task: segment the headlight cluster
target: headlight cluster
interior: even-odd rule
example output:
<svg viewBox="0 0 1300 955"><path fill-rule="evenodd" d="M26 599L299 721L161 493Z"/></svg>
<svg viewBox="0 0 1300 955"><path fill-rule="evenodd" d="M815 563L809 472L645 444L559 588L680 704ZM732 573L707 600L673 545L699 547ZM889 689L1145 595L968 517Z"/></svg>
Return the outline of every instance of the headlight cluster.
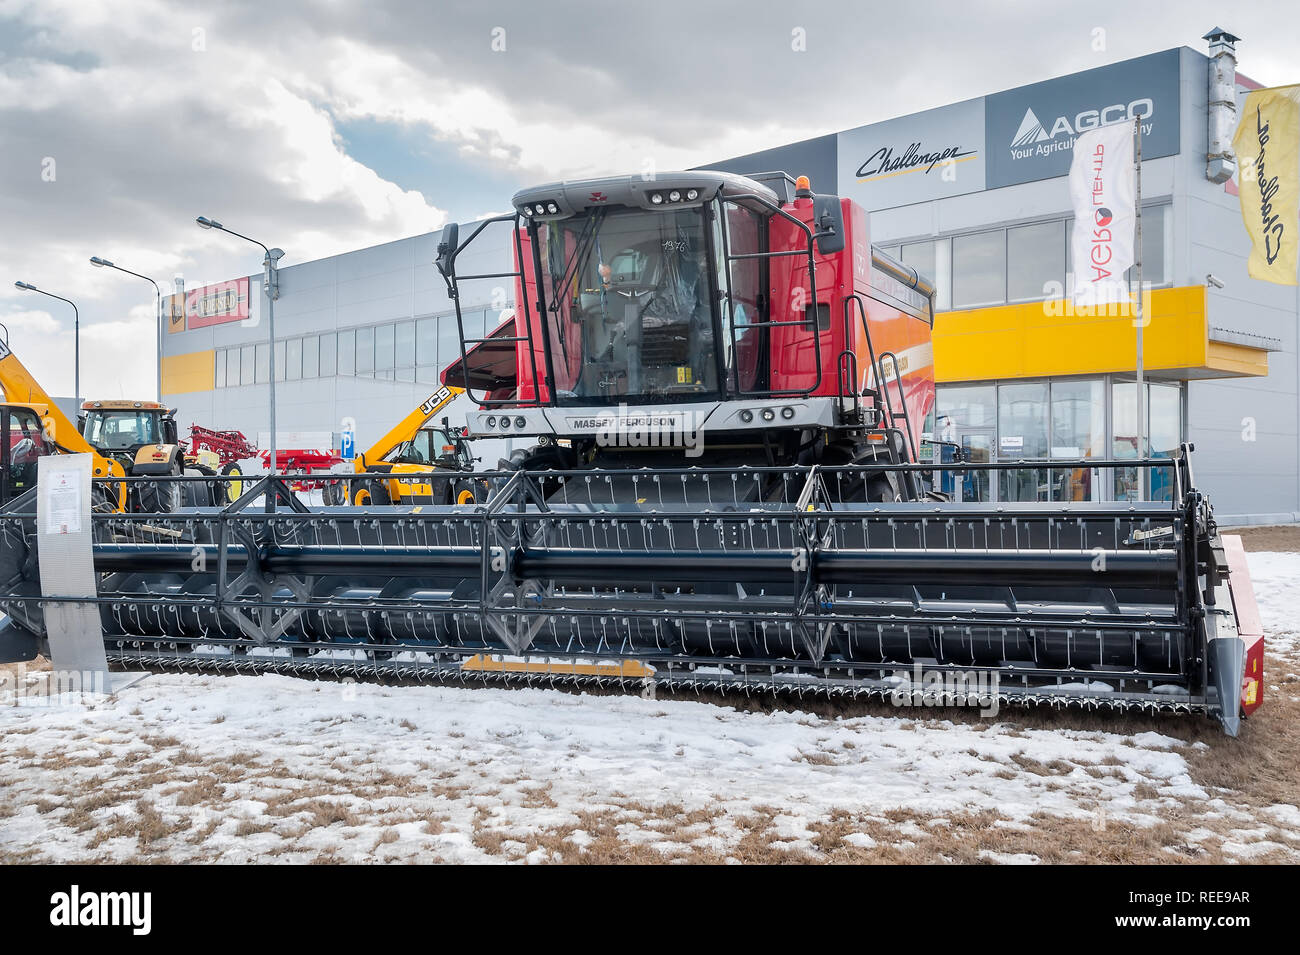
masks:
<svg viewBox="0 0 1300 955"><path fill-rule="evenodd" d="M557 215L560 211L558 204L553 200L541 201L534 203L527 203L520 206L520 212L523 216L527 217L547 215Z"/></svg>
<svg viewBox="0 0 1300 955"><path fill-rule="evenodd" d="M697 200L700 194L698 189L691 188L684 190L675 189L651 193L649 197L650 201L653 205L662 205L666 203L678 203L684 201L691 202Z"/></svg>
<svg viewBox="0 0 1300 955"><path fill-rule="evenodd" d="M499 428L499 430L506 431L510 429L513 423L514 427L521 430L527 426L527 419L522 415L514 417L513 422L509 415L501 415L499 418L495 415L490 415L484 419L485 427L489 429Z"/></svg>
<svg viewBox="0 0 1300 955"><path fill-rule="evenodd" d="M793 419L796 414L795 408L791 406L785 406L778 408L764 408L756 412L763 422L773 422L779 413L781 418L788 420ZM755 411L748 409L744 409L738 414L742 422L748 424L753 422L755 418Z"/></svg>

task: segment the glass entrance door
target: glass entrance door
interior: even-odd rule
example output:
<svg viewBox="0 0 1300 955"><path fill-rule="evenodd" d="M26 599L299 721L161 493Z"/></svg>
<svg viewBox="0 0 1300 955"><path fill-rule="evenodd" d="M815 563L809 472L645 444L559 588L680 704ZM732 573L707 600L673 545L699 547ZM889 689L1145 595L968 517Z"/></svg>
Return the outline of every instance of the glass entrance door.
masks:
<svg viewBox="0 0 1300 955"><path fill-rule="evenodd" d="M963 461L975 464L991 464L994 439L993 429L986 430L965 430L959 435ZM968 471L961 477L961 491L960 500L964 502L987 502L991 500L990 470Z"/></svg>

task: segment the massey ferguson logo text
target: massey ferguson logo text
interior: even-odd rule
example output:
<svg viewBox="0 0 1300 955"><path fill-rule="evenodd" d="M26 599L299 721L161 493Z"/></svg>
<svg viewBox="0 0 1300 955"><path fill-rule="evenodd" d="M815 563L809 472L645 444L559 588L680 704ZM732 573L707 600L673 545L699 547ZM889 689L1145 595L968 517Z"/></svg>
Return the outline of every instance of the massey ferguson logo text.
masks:
<svg viewBox="0 0 1300 955"><path fill-rule="evenodd" d="M675 412L670 414L630 412L626 405L620 405L618 412L588 417L572 417L568 419L568 425L576 431L594 432L597 444L603 447L617 447L651 449L682 448L687 457L698 457L703 451L701 436L703 417L690 412Z"/></svg>
<svg viewBox="0 0 1300 955"><path fill-rule="evenodd" d="M69 892L56 892L51 897L50 925L59 927L100 926L130 927L134 935L142 937L151 933L151 892L82 892L77 885L72 885Z"/></svg>
<svg viewBox="0 0 1300 955"><path fill-rule="evenodd" d="M922 167L927 175L936 167L974 156L978 150L962 150L959 145L945 147L936 151L925 151L918 141L909 145L902 155L895 155L893 147L882 147L874 152L857 170L856 175L858 179L867 179L889 174L914 171Z"/></svg>
<svg viewBox="0 0 1300 955"><path fill-rule="evenodd" d="M1012 158L1018 160L1027 158L1048 156L1056 152L1073 150L1075 135L1092 128L1138 117L1149 118L1154 114L1154 102L1148 98L1139 98L1127 104L1113 104L1099 109L1088 109L1075 114L1072 124L1069 117L1059 115L1049 127L1040 121L1032 108L1028 108L1023 119L1010 144ZM1143 135L1150 135L1152 124L1143 123Z"/></svg>

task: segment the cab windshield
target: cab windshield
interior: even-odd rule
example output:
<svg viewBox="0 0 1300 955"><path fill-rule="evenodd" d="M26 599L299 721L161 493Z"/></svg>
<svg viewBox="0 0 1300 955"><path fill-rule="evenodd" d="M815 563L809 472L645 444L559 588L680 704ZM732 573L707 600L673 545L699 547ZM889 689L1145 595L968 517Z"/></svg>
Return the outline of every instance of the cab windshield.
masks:
<svg viewBox="0 0 1300 955"><path fill-rule="evenodd" d="M425 465L459 466L466 463L463 447L454 437L442 428L429 428L420 430L411 441L405 442L397 448L392 457L394 463Z"/></svg>
<svg viewBox="0 0 1300 955"><path fill-rule="evenodd" d="M548 307L549 345L556 378L557 403L564 405L654 401L671 397L677 401L716 396L718 388L713 322L710 307L708 253L702 212L699 208L654 212L636 209L598 208L583 216L538 225L538 240Z"/></svg>
<svg viewBox="0 0 1300 955"><path fill-rule="evenodd" d="M95 410L88 413L84 434L87 441L94 447L104 450L128 450L139 446L163 443L161 435L158 412L137 410Z"/></svg>

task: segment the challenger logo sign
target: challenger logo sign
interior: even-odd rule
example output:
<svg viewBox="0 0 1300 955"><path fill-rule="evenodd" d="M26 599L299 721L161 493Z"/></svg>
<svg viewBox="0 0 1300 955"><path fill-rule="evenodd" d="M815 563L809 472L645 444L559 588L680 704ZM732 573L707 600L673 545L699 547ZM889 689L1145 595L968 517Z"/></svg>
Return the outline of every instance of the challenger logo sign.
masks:
<svg viewBox="0 0 1300 955"><path fill-rule="evenodd" d="M1253 244L1248 261L1248 272L1252 278L1287 285L1297 285L1297 263L1300 253L1296 226L1300 208L1300 92L1300 85L1282 88L1251 91L1247 97L1233 142L1240 164L1238 189L1244 224Z"/></svg>
<svg viewBox="0 0 1300 955"><path fill-rule="evenodd" d="M859 182L885 176L921 171L928 175L937 166L944 166L974 157L979 150L973 149L963 149L959 144L926 150L920 142L913 142L897 155L893 146L883 146L874 151L856 171Z"/></svg>

